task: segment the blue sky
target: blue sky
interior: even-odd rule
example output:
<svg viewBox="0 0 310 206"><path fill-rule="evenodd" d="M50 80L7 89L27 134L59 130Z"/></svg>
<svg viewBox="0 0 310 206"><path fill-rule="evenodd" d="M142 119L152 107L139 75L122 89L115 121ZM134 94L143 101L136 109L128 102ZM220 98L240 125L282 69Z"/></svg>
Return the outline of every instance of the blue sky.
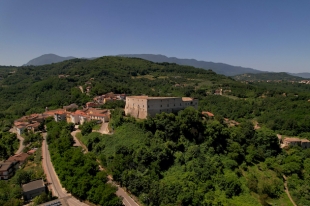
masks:
<svg viewBox="0 0 310 206"><path fill-rule="evenodd" d="M190 58L207 61L219 62L267 71L304 72L310 72L310 0L198 0L194 1L182 0L122 0L111 0L107 1L91 0L28 0L9 0L0 2L0 65L22 65L30 60L43 54L52 53L62 56L89 57L123 54L162 54L169 57Z"/></svg>

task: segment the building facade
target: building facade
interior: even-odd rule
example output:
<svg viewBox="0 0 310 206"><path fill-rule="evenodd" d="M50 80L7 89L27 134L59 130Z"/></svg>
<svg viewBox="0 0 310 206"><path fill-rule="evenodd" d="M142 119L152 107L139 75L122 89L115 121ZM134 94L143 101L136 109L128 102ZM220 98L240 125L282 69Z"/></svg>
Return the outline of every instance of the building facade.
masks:
<svg viewBox="0 0 310 206"><path fill-rule="evenodd" d="M125 111L125 115L130 115L133 117L137 118L144 119L148 116L154 116L159 113L164 112L169 113L173 112L177 112L187 107L191 106L197 109L198 107L198 100L193 98L185 97L159 97L137 96L127 96L126 99Z"/></svg>
<svg viewBox="0 0 310 206"><path fill-rule="evenodd" d="M14 167L16 166L18 162L7 161L4 161L0 162L0 180L7 180L13 176L16 168Z"/></svg>

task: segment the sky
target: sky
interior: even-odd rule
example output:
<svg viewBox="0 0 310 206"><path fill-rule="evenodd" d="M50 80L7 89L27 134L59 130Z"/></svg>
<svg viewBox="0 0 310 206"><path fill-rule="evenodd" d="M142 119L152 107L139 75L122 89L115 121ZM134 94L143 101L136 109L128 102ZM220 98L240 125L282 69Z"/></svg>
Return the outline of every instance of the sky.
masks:
<svg viewBox="0 0 310 206"><path fill-rule="evenodd" d="M302 0L197 0L193 1L183 0L107 0L103 1L97 0L2 0L0 4L0 65L12 65L19 66L41 55L51 53L61 56L88 57L123 54L161 54L170 57L185 58L224 63L266 71L299 73L297 72L310 72L310 0Z"/></svg>

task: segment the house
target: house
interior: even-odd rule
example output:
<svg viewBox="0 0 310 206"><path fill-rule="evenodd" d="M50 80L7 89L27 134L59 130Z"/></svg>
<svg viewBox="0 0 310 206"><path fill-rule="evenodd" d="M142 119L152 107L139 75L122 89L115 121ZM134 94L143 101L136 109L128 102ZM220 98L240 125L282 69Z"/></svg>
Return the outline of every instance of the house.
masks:
<svg viewBox="0 0 310 206"><path fill-rule="evenodd" d="M1 161L0 164L0 180L7 180L12 177L15 171L16 167L16 165L19 163L15 161Z"/></svg>
<svg viewBox="0 0 310 206"><path fill-rule="evenodd" d="M46 189L45 185L42 179L38 180L36 180L22 185L23 194L24 200L28 201L29 200L33 199L33 198L42 194L45 193Z"/></svg>
<svg viewBox="0 0 310 206"><path fill-rule="evenodd" d="M7 159L7 161L14 162L18 162L19 167L20 166L24 164L27 159L30 155L26 153L21 153L19 154L18 154L11 156Z"/></svg>
<svg viewBox="0 0 310 206"><path fill-rule="evenodd" d="M101 106L100 105L96 103L92 102L87 102L86 104L86 108L93 108Z"/></svg>
<svg viewBox="0 0 310 206"><path fill-rule="evenodd" d="M284 148L286 146L299 146L305 149L308 148L310 148L310 141L306 139L292 138L285 138L283 141Z"/></svg>
<svg viewBox="0 0 310 206"><path fill-rule="evenodd" d="M98 96L94 98L93 97L94 102L100 104L98 105L103 104L104 104L108 102L109 101L125 101L126 97L126 94L114 94L113 92L109 92L111 93L104 94L100 96Z"/></svg>
<svg viewBox="0 0 310 206"><path fill-rule="evenodd" d="M148 116L154 116L159 113L164 112L169 113L173 112L177 112L187 107L191 106L197 109L198 105L198 100L193 98L187 97L159 97L139 96L127 96L126 99L125 111L125 115L130 115L136 118L144 119Z"/></svg>
<svg viewBox="0 0 310 206"><path fill-rule="evenodd" d="M214 95L222 95L222 91L224 90L220 89L217 89L216 91L215 89Z"/></svg>
<svg viewBox="0 0 310 206"><path fill-rule="evenodd" d="M54 119L56 122L65 121L67 116L67 113L64 111L59 111L55 113L54 114Z"/></svg>
<svg viewBox="0 0 310 206"><path fill-rule="evenodd" d="M28 125L27 128L27 129L32 131L33 132L40 130L39 129L39 127L41 123L39 122L35 122L33 123Z"/></svg>
<svg viewBox="0 0 310 206"><path fill-rule="evenodd" d="M108 122L109 120L109 115L107 113L103 114L99 113L94 113L96 114L89 114L90 119L93 120L99 120L103 123Z"/></svg>
<svg viewBox="0 0 310 206"><path fill-rule="evenodd" d="M305 149L310 148L310 141L306 139L302 139L301 142L301 147Z"/></svg>

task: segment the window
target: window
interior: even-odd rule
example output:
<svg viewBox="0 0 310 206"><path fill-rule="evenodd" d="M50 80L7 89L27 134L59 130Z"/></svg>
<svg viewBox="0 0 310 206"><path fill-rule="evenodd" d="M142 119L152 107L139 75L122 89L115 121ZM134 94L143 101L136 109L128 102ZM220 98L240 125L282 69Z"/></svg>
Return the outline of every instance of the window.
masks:
<svg viewBox="0 0 310 206"><path fill-rule="evenodd" d="M169 104L167 104L167 107L169 107Z"/></svg>
<svg viewBox="0 0 310 206"><path fill-rule="evenodd" d="M159 106L162 107L162 105Z"/></svg>

